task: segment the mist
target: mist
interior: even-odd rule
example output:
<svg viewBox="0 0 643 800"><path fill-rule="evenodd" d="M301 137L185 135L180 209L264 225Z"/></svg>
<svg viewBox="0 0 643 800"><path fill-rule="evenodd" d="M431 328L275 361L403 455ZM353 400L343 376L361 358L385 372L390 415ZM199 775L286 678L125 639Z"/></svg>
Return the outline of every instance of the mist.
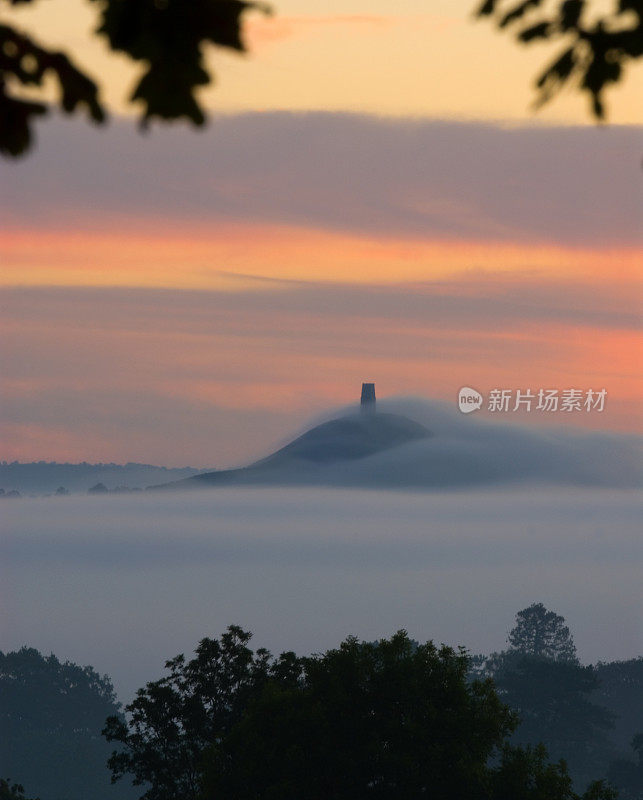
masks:
<svg viewBox="0 0 643 800"><path fill-rule="evenodd" d="M195 489L207 484L214 488L223 485L321 486L434 490L441 487L466 489L478 486L588 486L622 488L641 487L643 475L642 441L640 436L586 431L560 424L560 419L578 419L579 413L539 414L546 419L558 418L559 424L555 427L524 425L524 419L537 417L539 412L516 414L498 413L476 418L459 412L442 401L398 398L378 402L379 413L371 418L374 427L369 436L384 435L388 444L365 453L354 445L346 448L345 429L321 426L306 430L286 447L242 469L209 473L152 488ZM326 415L322 420L360 425L364 418L353 405ZM422 425L423 434L397 440L387 429L404 421ZM341 459L334 456L338 443L344 454Z"/></svg>
<svg viewBox="0 0 643 800"><path fill-rule="evenodd" d="M502 649L516 611L538 600L564 615L575 636L581 661L626 659L641 654L640 576L643 563L640 496L634 491L602 489L465 490L424 492L323 489L225 488L200 492L90 497L45 498L6 504L2 576L4 619L0 649L6 651L26 644L110 674L121 699L128 700L139 686L161 675L164 661L180 652L190 652L202 637L219 635L228 624L238 624L255 633L254 644L276 652L292 648L302 655L332 647L349 634L372 640L404 627L415 639L465 645L475 653Z"/></svg>

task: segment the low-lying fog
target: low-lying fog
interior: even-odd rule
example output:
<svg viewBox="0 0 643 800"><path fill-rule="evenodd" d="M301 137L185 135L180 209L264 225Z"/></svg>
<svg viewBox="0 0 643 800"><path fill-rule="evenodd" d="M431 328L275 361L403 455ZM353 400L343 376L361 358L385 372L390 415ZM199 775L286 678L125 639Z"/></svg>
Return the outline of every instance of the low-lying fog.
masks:
<svg viewBox="0 0 643 800"><path fill-rule="evenodd" d="M643 562L640 497L633 491L582 489L508 492L499 490L423 493L320 489L215 489L197 493L55 498L5 503L2 588L3 626L0 649L7 651L26 644L110 674L121 699L128 700L140 685L161 675L163 661L181 652L191 652L200 638L219 635L231 622L255 632L254 644L278 651L291 648L302 654L329 648L351 633L367 640L389 635L404 626L415 639L461 644L478 653L501 649L516 612L537 600L566 617L584 662L634 657L643 651L640 579Z"/></svg>
<svg viewBox="0 0 643 800"><path fill-rule="evenodd" d="M367 457L325 462L322 458L314 467L297 460L287 461L262 476L261 480L275 484L315 484L360 488L448 488L471 489L477 486L580 486L620 488L640 488L643 483L643 439L637 435L582 430L571 424L561 424L565 417L552 427L518 424L502 415L495 419L465 415L443 401L413 398L393 398L378 402L378 411L400 415L424 426L430 436L379 451ZM326 419L356 414L355 406L333 411ZM322 438L317 442L323 452L323 445L334 445ZM243 474L236 477L242 481L251 477Z"/></svg>

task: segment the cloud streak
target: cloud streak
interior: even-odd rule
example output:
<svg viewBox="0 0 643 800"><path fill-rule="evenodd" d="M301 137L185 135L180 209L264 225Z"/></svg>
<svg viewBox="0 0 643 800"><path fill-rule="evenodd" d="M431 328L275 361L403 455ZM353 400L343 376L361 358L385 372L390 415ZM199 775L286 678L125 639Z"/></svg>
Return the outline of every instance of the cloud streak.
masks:
<svg viewBox="0 0 643 800"><path fill-rule="evenodd" d="M411 323L429 322L449 331L476 331L519 323L575 325L634 331L641 328L636 284L593 283L588 281L515 279L508 275L472 275L453 279L384 286L287 281L255 281L251 290L246 285L246 276L240 276L241 289L220 291L120 288L8 288L4 291L3 310L5 324L16 325L27 319L49 325L68 324L81 329L89 327L104 330L143 331L165 319L165 327L199 335L215 334L225 328L242 335L244 327L243 315L253 314L249 332L288 335L288 328L278 324L284 314L304 320L324 316L340 321L383 322L403 319ZM261 329L261 320L266 320L266 327Z"/></svg>

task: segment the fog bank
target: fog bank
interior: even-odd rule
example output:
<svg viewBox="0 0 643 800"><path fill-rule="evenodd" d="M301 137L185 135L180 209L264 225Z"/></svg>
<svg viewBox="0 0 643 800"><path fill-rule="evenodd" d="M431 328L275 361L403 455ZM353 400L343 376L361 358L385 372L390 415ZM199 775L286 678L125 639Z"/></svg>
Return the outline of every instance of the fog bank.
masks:
<svg viewBox="0 0 643 800"><path fill-rule="evenodd" d="M3 543L2 601L5 611L0 647L4 651L27 644L111 674L121 696L127 698L144 682L160 676L165 658L191 651L201 637L219 635L229 623L239 624L255 633L255 645L306 653L334 646L349 633L371 640L405 627L413 637L464 645L480 653L502 648L516 611L538 600L565 616L575 636L582 660L591 661L633 657L643 650L639 579L643 562L640 497L634 492L602 490L426 493L275 489L224 489L187 494L52 498L6 504Z"/></svg>
<svg viewBox="0 0 643 800"><path fill-rule="evenodd" d="M511 486L588 486L622 488L640 487L643 483L643 465L641 436L582 431L572 426L579 414L563 412L548 414L547 419L558 423L558 427L546 428L523 424L530 412L523 412L521 416L502 411L487 419L461 413L448 404L436 400L388 399L377 404L378 413L365 416L353 405L326 415L333 423L307 428L301 438L271 456L243 469L209 473L175 484L176 489L228 485L321 486L407 489L470 488L482 485ZM421 423L423 434L409 433L416 428ZM532 419L542 412L533 411Z"/></svg>

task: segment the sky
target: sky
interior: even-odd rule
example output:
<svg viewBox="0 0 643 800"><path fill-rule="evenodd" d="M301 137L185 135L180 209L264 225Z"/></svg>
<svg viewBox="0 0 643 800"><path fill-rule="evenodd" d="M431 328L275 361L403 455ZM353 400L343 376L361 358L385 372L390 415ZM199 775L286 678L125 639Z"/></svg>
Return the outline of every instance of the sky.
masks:
<svg viewBox="0 0 643 800"><path fill-rule="evenodd" d="M218 82L202 94L213 120L203 131L175 124L141 135L124 101L137 70L90 37L96 4L62 0L12 12L14 18L50 44L73 49L79 62L102 78L104 96L114 111L110 125L100 130L80 119L50 119L39 125L36 150L25 159L0 165L4 426L1 459L138 462L205 467L234 465L264 454L326 409L356 400L362 380L375 381L379 396L425 396L454 402L459 388L606 388L609 400L603 414L577 415L565 423L625 432L641 430L640 260L641 256L641 67L631 71L623 87L609 94L610 125L596 126L588 116L586 100L568 91L536 115L531 109L533 77L551 56L546 48L522 48L473 19L467 2L329 2L321 9L308 0L282 0L272 18L252 14L247 25L248 54L210 53Z"/></svg>

